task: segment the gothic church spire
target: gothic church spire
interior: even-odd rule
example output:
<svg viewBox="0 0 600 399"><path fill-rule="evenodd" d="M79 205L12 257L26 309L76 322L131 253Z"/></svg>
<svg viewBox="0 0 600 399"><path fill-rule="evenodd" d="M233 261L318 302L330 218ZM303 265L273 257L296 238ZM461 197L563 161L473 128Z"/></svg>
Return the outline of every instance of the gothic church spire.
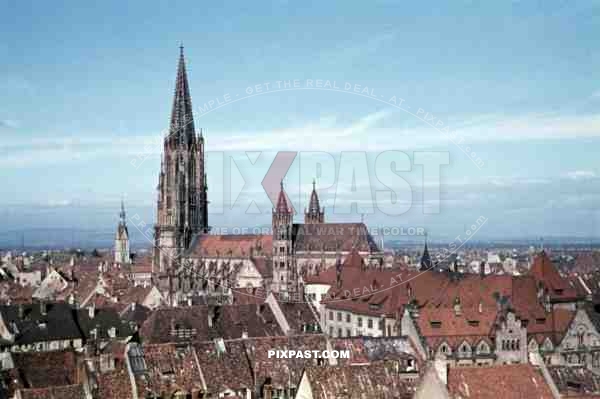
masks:
<svg viewBox="0 0 600 399"><path fill-rule="evenodd" d="M192 105L187 76L183 46L180 46L180 53L177 71L174 96L170 124L169 135L178 143L185 143L190 144L194 137L195 133L192 109Z"/></svg>

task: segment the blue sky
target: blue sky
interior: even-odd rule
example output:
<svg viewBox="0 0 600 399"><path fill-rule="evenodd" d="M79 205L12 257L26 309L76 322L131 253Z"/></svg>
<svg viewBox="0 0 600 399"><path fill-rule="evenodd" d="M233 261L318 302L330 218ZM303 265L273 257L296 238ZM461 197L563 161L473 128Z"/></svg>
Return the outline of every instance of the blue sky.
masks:
<svg viewBox="0 0 600 399"><path fill-rule="evenodd" d="M363 211L370 225L426 226L433 238L454 237L481 215L489 219L480 237L600 236L600 161L600 45L600 3L571 1L498 2L494 4L378 1L370 2L225 2L212 4L182 1L175 4L107 1L94 5L77 2L21 2L3 5L0 28L0 214L4 220L0 233L25 228L61 226L92 229L115 226L120 198L125 196L129 208L151 224L160 157L157 141L168 124L179 44L184 43L197 127L206 130L209 184L212 204L212 226L261 225L269 223L268 200L259 183L278 150L304 151L305 159L319 157L310 152L327 151L338 168L342 151L365 151L370 174L356 177L357 194L335 181L336 171L325 171L318 181L327 209L342 209L354 200L363 208L391 171L373 172L376 156L386 150L404 151L412 162L417 151L448 153L449 163L440 169L440 213L427 215L422 193L436 183L423 177L423 168L411 162L411 171L399 173L411 186L411 193L398 189L399 199L411 202L410 210L398 216L385 215L375 209L331 216L335 220L359 220ZM304 87L308 79L369 87L374 99L340 91L305 90L275 91L231 103L204 115L197 108L212 100L246 95L247 88L295 79ZM298 210L304 208L315 170L295 162L285 180ZM462 150L415 114L420 108L462 138ZM249 184L233 206L229 188L239 176ZM154 149L140 168L131 167L132 159L154 142ZM479 169L464 152L466 146L484 163ZM264 152L254 166L245 151ZM394 108L388 99L402 97L404 109ZM263 213L246 213L252 200ZM218 164L222 152L235 163Z"/></svg>

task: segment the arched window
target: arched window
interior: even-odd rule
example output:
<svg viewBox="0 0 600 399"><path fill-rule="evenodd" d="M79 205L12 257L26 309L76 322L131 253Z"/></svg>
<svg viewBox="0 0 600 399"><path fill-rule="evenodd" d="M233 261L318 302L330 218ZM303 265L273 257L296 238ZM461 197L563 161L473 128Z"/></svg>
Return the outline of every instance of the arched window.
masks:
<svg viewBox="0 0 600 399"><path fill-rule="evenodd" d="M478 350L478 352L483 353L488 353L489 351L488 347L486 343L482 341L479 345Z"/></svg>

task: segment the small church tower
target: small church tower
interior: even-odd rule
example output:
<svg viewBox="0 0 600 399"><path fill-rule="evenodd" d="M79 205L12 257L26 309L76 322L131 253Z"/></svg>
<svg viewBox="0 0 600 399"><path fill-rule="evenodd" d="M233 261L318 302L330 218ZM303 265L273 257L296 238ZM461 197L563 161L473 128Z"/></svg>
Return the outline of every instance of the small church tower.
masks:
<svg viewBox="0 0 600 399"><path fill-rule="evenodd" d="M427 242L427 234L425 237L425 244L422 256L421 258L419 270L424 271L431 269L433 267L433 263L430 256L428 249Z"/></svg>
<svg viewBox="0 0 600 399"><path fill-rule="evenodd" d="M319 200L315 185L316 185L314 178L313 180L313 189L312 191L308 209L305 209L305 224L313 224L324 223L324 209L320 208Z"/></svg>
<svg viewBox="0 0 600 399"><path fill-rule="evenodd" d="M293 270L293 250L292 246L293 218L294 209L284 190L283 183L281 181L281 188L278 197L276 206L273 210L272 217L272 226L273 242L272 246L273 276L273 291L279 292L283 297L292 291L295 291L295 283L297 280Z"/></svg>
<svg viewBox="0 0 600 399"><path fill-rule="evenodd" d="M131 262L128 231L126 221L126 216L125 209L123 200L121 204L120 218L116 234L114 254L115 254L115 262L121 264L127 264L131 263Z"/></svg>

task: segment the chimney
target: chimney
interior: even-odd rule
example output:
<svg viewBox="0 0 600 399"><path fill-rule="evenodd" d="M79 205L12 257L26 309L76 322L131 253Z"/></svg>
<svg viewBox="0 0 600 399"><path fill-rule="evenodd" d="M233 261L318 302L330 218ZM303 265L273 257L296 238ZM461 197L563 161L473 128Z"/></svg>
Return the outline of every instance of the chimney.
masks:
<svg viewBox="0 0 600 399"><path fill-rule="evenodd" d="M93 302L92 302L90 306L88 308L88 315L90 319L93 319L95 316L95 306Z"/></svg>
<svg viewBox="0 0 600 399"><path fill-rule="evenodd" d="M456 297L454 301L454 308L455 316L457 316L457 317L462 315L462 309L460 299L459 297Z"/></svg>
<svg viewBox="0 0 600 399"><path fill-rule="evenodd" d="M483 306L481 300L478 305L478 312L481 313L483 312Z"/></svg>
<svg viewBox="0 0 600 399"><path fill-rule="evenodd" d="M189 298L187 300L187 304L190 308L192 305L192 300L193 299Z"/></svg>
<svg viewBox="0 0 600 399"><path fill-rule="evenodd" d="M131 310L132 312L135 311L136 305L135 301L134 303L133 301L130 306L131 306Z"/></svg>
<svg viewBox="0 0 600 399"><path fill-rule="evenodd" d="M214 323L216 320L216 312L215 307L209 307L207 316L208 320L208 326L209 328L213 328Z"/></svg>
<svg viewBox="0 0 600 399"><path fill-rule="evenodd" d="M272 399L272 386L270 383L270 381L268 381L263 387L263 398L266 399Z"/></svg>
<svg viewBox="0 0 600 399"><path fill-rule="evenodd" d="M47 307L45 302L44 301L40 301L40 314L43 315L47 315Z"/></svg>
<svg viewBox="0 0 600 399"><path fill-rule="evenodd" d="M480 277L483 278L485 277L485 263L483 260L480 264Z"/></svg>
<svg viewBox="0 0 600 399"><path fill-rule="evenodd" d="M23 304L19 304L18 307L18 315L19 319L23 319L24 317L24 306Z"/></svg>

